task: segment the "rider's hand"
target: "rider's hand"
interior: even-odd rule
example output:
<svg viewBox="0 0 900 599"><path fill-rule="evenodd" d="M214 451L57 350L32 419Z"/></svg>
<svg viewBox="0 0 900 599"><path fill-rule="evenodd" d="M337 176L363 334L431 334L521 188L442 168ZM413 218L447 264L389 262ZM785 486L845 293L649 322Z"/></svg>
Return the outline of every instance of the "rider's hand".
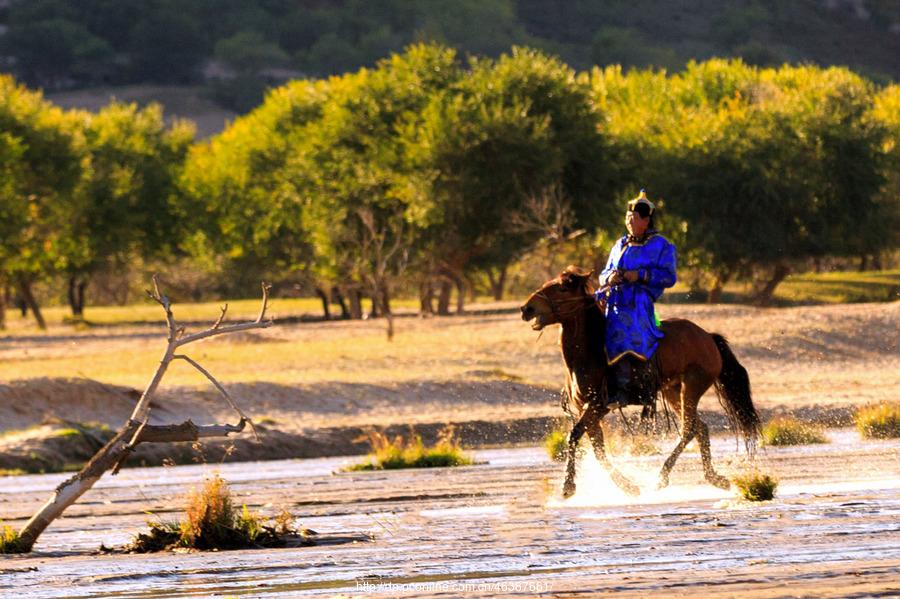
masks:
<svg viewBox="0 0 900 599"><path fill-rule="evenodd" d="M615 271L610 274L611 275L607 278L606 285L613 286L621 284L624 280L620 271Z"/></svg>
<svg viewBox="0 0 900 599"><path fill-rule="evenodd" d="M629 270L624 272L623 276L625 280L631 283L637 282L639 279L639 272L635 270Z"/></svg>

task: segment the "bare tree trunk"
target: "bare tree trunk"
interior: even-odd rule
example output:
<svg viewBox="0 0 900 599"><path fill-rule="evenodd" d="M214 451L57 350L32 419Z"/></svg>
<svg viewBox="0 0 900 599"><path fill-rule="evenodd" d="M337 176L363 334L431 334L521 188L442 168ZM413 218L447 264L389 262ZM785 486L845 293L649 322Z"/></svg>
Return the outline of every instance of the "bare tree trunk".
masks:
<svg viewBox="0 0 900 599"><path fill-rule="evenodd" d="M6 330L6 306L9 300L9 289L4 279L0 278L0 330Z"/></svg>
<svg viewBox="0 0 900 599"><path fill-rule="evenodd" d="M388 286L385 281L380 281L377 286L376 296L379 304L381 313L385 317L387 324L387 335L388 341L392 341L394 337L394 318L390 306L390 296Z"/></svg>
<svg viewBox="0 0 900 599"><path fill-rule="evenodd" d="M324 319L327 320L331 320L331 317L329 303L329 298L325 291L321 287L316 287L315 290L316 295L320 298L323 307Z"/></svg>
<svg viewBox="0 0 900 599"><path fill-rule="evenodd" d="M822 267L822 258L819 256L813 257L814 272L818 274L822 272L823 268Z"/></svg>
<svg viewBox="0 0 900 599"><path fill-rule="evenodd" d="M81 278L77 275L73 275L69 277L68 286L68 299L73 318L78 319L83 319L84 305L84 299L85 289L87 285L87 280Z"/></svg>
<svg viewBox="0 0 900 599"><path fill-rule="evenodd" d="M495 301L502 301L507 273L507 266L505 265L498 269L496 277L492 268L487 269L487 272L493 297Z"/></svg>
<svg viewBox="0 0 900 599"><path fill-rule="evenodd" d="M226 436L231 433L242 431L248 422L254 427L216 379L188 356L175 354L176 350L194 341L217 335L270 326L272 321L264 321L269 289L264 283L262 306L258 319L251 322L220 327L227 311L227 305L222 308L221 316L209 329L192 334L185 334L183 329L176 326L168 298L160 293L158 283L154 276L155 293L150 296L165 308L168 331L168 344L162 360L129 419L122 428L85 466L81 471L57 487L53 495L24 526L18 534L21 545L25 551L30 551L38 538L47 527L96 483L108 469L112 469L114 474L138 444L142 442L196 441L201 438ZM207 377L222 394L241 419L238 425L223 425L197 426L189 420L181 424L164 426L148 425L152 398L170 363L175 359L183 359Z"/></svg>
<svg viewBox="0 0 900 599"><path fill-rule="evenodd" d="M21 274L18 278L19 291L23 301L27 307L31 310L37 322L39 328L43 330L47 328L46 323L43 317L38 304L33 294L31 287L32 282L26 277Z"/></svg>
<svg viewBox="0 0 900 599"><path fill-rule="evenodd" d="M332 297L334 302L338 304L340 308L341 312L341 318L346 319L350 318L350 314L347 307L343 294L338 286L333 286L331 292Z"/></svg>
<svg viewBox="0 0 900 599"><path fill-rule="evenodd" d="M860 257L860 261L858 269L859 272L865 272L868 268L868 264L869 256L866 254L862 254Z"/></svg>
<svg viewBox="0 0 900 599"><path fill-rule="evenodd" d="M350 314L351 318L357 320L362 319L363 312L361 298L361 292L357 289L350 289L348 293Z"/></svg>
<svg viewBox="0 0 900 599"><path fill-rule="evenodd" d="M375 292L370 295L371 303L369 314L369 318L376 318L381 316L381 307L379 297L377 292Z"/></svg>
<svg viewBox="0 0 900 599"><path fill-rule="evenodd" d="M724 285L731 279L731 272L726 269L715 271L713 284L709 291L707 299L707 303L712 304L721 302L721 296Z"/></svg>
<svg viewBox="0 0 900 599"><path fill-rule="evenodd" d="M441 278L440 289L438 299L438 303L437 314L442 316L449 315L449 307L452 291L452 282L445 278Z"/></svg>
<svg viewBox="0 0 900 599"><path fill-rule="evenodd" d="M772 274L772 275L762 288L757 293L755 298L755 303L760 306L767 306L771 305L774 292L777 287L786 277L790 273L790 269L785 263L777 263Z"/></svg>
<svg viewBox="0 0 900 599"><path fill-rule="evenodd" d="M464 276L456 274L454 278L457 289L457 299L456 314L462 315L465 310L465 305L467 285Z"/></svg>
<svg viewBox="0 0 900 599"><path fill-rule="evenodd" d="M433 300L434 302L434 289L432 280L429 276L425 276L420 285L420 317L433 316L434 312Z"/></svg>
<svg viewBox="0 0 900 599"><path fill-rule="evenodd" d="M872 256L872 269L878 271L883 270L883 265L882 261L881 252L876 252Z"/></svg>

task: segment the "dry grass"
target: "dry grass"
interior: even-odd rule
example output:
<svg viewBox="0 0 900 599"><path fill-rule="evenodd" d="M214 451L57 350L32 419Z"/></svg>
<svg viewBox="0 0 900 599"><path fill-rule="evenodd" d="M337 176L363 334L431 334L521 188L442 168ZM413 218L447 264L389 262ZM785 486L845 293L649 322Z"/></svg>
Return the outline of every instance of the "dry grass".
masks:
<svg viewBox="0 0 900 599"><path fill-rule="evenodd" d="M245 504L239 511L234 506L230 491L226 482L217 474L205 481L202 488L193 490L189 495L184 518L181 522L168 522L150 523L150 533L139 533L127 550L140 553L158 551L179 547L200 550L213 550L284 546L290 537L302 543L310 543L312 531L294 529L292 516L285 510L270 523L257 514L250 511Z"/></svg>
<svg viewBox="0 0 900 599"><path fill-rule="evenodd" d="M766 423L762 430L763 444L771 446L787 446L828 443L823 427L800 421L792 417L785 416L776 418Z"/></svg>
<svg viewBox="0 0 900 599"><path fill-rule="evenodd" d="M900 437L900 402L884 402L862 407L855 413L855 422L858 430L864 438L881 439L896 438Z"/></svg>
<svg viewBox="0 0 900 599"><path fill-rule="evenodd" d="M560 462L565 461L568 442L568 432L561 429L556 429L547 434L543 439L543 443L548 455L552 460Z"/></svg>
<svg viewBox="0 0 900 599"><path fill-rule="evenodd" d="M18 532L11 527L0 522L0 554L15 554L26 553L27 550L19 538Z"/></svg>
<svg viewBox="0 0 900 599"><path fill-rule="evenodd" d="M378 431L370 431L358 441L369 441L372 450L368 461L348 466L346 471L359 471L463 466L474 464L472 458L465 454L456 438L452 427L447 427L440 433L438 441L432 446L426 447L419 435L412 434L406 439L398 435L392 439Z"/></svg>
<svg viewBox="0 0 900 599"><path fill-rule="evenodd" d="M732 480L740 495L746 500L755 502L773 500L778 484L778 480L770 475L756 471L751 471L740 475L735 476Z"/></svg>

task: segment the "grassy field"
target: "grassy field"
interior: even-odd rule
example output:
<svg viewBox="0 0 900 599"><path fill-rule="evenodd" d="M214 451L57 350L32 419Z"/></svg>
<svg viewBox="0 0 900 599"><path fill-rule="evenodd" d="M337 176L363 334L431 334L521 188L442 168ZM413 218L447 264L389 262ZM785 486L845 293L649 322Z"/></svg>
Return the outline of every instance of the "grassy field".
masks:
<svg viewBox="0 0 900 599"><path fill-rule="evenodd" d="M900 269L887 271L811 273L790 276L776 289L775 302L780 305L827 304L894 301L900 299ZM90 306L85 309L85 323L69 323L70 313L67 306L50 306L42 309L49 326L59 325L71 330L78 328L87 332L93 327L161 324L164 320L164 314L158 305L148 300L133 305L96 307ZM319 298L276 298L270 301L269 315L275 319L310 317L322 317L322 306ZM194 323L213 321L218 315L222 303L206 302L202 303L180 303L174 305L175 316L180 321ZM7 309L7 336L40 334L31 317L22 318L17 310ZM259 299L243 299L239 300L226 300L229 306L228 317L232 320L243 320L255 318L259 309ZM748 288L744 285L732 284L725 287L722 303L740 303L748 299ZM680 282L663 297L674 303L691 303L687 285ZM397 312L418 310L418 300L414 298L398 298L391 303ZM477 310L482 304L492 303L488 297L479 297L467 307ZM507 298L510 309L527 294L509 294ZM363 307L367 312L371 304L364 300ZM339 314L339 307L332 306L332 314Z"/></svg>
<svg viewBox="0 0 900 599"><path fill-rule="evenodd" d="M397 301L397 311L409 315L396 320L397 337L393 343L386 340L384 320L284 323L272 328L204 341L185 350L223 381L248 383L262 381L278 384L394 384L425 380L493 380L556 385L559 368L555 329L540 338L516 317L516 299L503 304L511 312L477 317L421 319L413 316L415 300ZM0 340L0 381L46 377L79 377L142 388L154 371L166 344L162 308L148 301L135 306L86 309L87 325L62 324L67 309L60 307L47 309L50 331L41 332L13 311L8 313L9 328ZM660 317L686 316L713 330L719 330L758 356L783 354L795 358L822 360L829 351L839 356L885 355L883 350L857 339L859 324L843 309L797 308L767 312L765 321L747 319L756 309L743 306L694 306L667 304L659 306ZM842 282L833 275L803 276L784 283L782 293L833 300L850 289L876 290L883 298L889 285L900 284L900 270L884 273L856 273ZM219 303L175 304L174 315L192 331L208 326L218 314ZM272 300L270 315L276 319L320 314L321 306L317 299L276 299ZM166 385L206 386L206 380L185 363L175 362L166 377ZM259 300L230 301L229 317L233 321L256 318ZM873 331L892 326L892 316L860 305L859 310L879 313ZM473 309L485 304L470 304Z"/></svg>
<svg viewBox="0 0 900 599"><path fill-rule="evenodd" d="M900 270L864 271L863 272L851 271L820 273L807 273L790 275L776 288L773 304L784 306L895 301L900 299ZM723 290L721 301L725 303L745 303L751 301L751 290L748 284L741 283L729 283ZM680 303L688 303L703 301L704 297L692 297L686 284L680 282L663 296L663 302Z"/></svg>

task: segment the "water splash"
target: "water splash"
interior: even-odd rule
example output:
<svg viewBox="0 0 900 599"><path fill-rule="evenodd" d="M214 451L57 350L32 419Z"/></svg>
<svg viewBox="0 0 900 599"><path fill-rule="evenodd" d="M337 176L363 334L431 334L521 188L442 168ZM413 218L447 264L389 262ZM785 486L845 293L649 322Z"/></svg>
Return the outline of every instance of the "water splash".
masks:
<svg viewBox="0 0 900 599"><path fill-rule="evenodd" d="M676 503L688 501L717 500L733 497L733 492L718 489L707 484L685 485L671 485L664 489L656 489L658 469L621 468L621 472L641 488L641 494L637 497L629 496L614 483L607 472L590 452L579 461L576 483L576 494L570 498L565 500L558 496L552 497L547 501L547 507L585 507L639 505Z"/></svg>

